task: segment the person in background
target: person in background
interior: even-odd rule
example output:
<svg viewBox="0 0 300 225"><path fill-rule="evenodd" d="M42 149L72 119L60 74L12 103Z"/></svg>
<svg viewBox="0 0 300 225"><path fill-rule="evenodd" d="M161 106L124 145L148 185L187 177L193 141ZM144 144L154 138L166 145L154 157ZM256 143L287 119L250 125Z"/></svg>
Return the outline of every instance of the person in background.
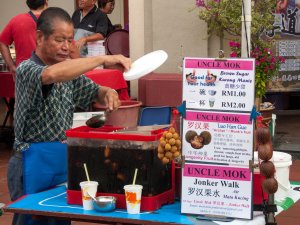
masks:
<svg viewBox="0 0 300 225"><path fill-rule="evenodd" d="M109 111L117 110L120 105L119 97L116 91L108 87L98 85L82 74L98 66L103 65L109 66L117 64L122 65L126 72L131 64L131 60L121 55L109 55L84 58L70 59L69 54L74 35L74 27L70 16L65 10L55 7L48 7L39 17L37 23L36 40L37 46L30 59L24 61L17 67L16 74L16 95L18 100L16 105L15 126L15 134L14 153L10 159L8 165L8 185L11 199L15 200L24 194L23 183L23 159L22 152L31 150L30 145L48 142L61 142L66 140L66 130L71 128L73 120L73 114L75 107L87 108L92 101L97 101L101 104L105 105ZM24 217L19 215L18 221L14 221L14 225L19 225L24 224Z"/></svg>
<svg viewBox="0 0 300 225"><path fill-rule="evenodd" d="M115 5L115 0L98 0L98 6L101 11L107 15L107 14L111 14L113 12ZM112 24L109 18L107 16L108 24L108 34L115 30L116 29L120 29L122 28L120 24L116 25L112 25Z"/></svg>
<svg viewBox="0 0 300 225"><path fill-rule="evenodd" d="M21 62L29 58L34 50L36 46L36 21L39 16L48 6L48 0L27 0L26 3L30 10L28 13L23 13L16 16L12 18L3 30L0 35L0 51L5 62L8 66L10 72L14 75L17 67ZM14 43L16 56L16 61L14 61L10 53L9 46Z"/></svg>
<svg viewBox="0 0 300 225"><path fill-rule="evenodd" d="M109 21L107 15L97 8L96 4L96 0L78 0L78 9L73 13L72 18L74 25L75 30L75 34L74 38L76 42L75 44L78 49L80 49L80 56L85 58L88 54L87 45L88 42L92 42L102 40L108 35L109 31L108 26L109 28Z"/></svg>

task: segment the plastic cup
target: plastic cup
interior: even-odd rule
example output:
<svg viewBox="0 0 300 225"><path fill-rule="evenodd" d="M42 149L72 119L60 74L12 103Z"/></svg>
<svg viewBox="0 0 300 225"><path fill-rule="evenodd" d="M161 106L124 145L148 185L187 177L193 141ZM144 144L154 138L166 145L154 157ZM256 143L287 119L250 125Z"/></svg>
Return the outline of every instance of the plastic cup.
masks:
<svg viewBox="0 0 300 225"><path fill-rule="evenodd" d="M211 107L215 106L214 105L215 99L214 98L210 98L209 101L210 108Z"/></svg>
<svg viewBox="0 0 300 225"><path fill-rule="evenodd" d="M98 186L98 182L94 181L82 181L84 182L80 182L80 184L82 195L83 209L86 210L93 210L93 208L92 197L96 197L97 188Z"/></svg>
<svg viewBox="0 0 300 225"><path fill-rule="evenodd" d="M216 94L216 90L210 90L208 91L209 95L214 96Z"/></svg>
<svg viewBox="0 0 300 225"><path fill-rule="evenodd" d="M141 185L125 185L124 188L125 192L126 204L127 208L127 212L130 214L138 214L140 213L141 197L143 186Z"/></svg>

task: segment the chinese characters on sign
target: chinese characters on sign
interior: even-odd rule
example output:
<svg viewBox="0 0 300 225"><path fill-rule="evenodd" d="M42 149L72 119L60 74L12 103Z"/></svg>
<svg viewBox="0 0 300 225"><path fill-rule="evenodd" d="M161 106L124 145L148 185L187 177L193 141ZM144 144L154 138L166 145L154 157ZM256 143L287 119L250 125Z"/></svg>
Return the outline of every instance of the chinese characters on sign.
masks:
<svg viewBox="0 0 300 225"><path fill-rule="evenodd" d="M286 39L284 40L276 40L276 55L281 56L285 58L285 62L280 67L278 75L274 76L271 81L269 85L269 90L274 92L279 91L300 91L300 56L299 52L300 46L300 40ZM287 37L290 38L292 37Z"/></svg>
<svg viewBox="0 0 300 225"><path fill-rule="evenodd" d="M182 175L181 213L203 214L248 219L252 219L252 173L249 167L249 162L253 157L253 123L250 119L250 113L253 107L254 99L254 59L232 59L224 60L193 58L185 58L183 74L183 99L186 103L186 110L182 125L182 154L186 157Z"/></svg>
<svg viewBox="0 0 300 225"><path fill-rule="evenodd" d="M183 134L184 134L182 143L183 155L185 155L185 160L194 161L200 161L214 163L234 164L243 165L247 165L252 158L253 138L253 126L251 122L249 122L250 114L244 114L212 112L198 111L186 111L186 118L183 123ZM199 137L193 137L192 141L189 135L192 133L196 134L204 139L202 147L197 148L191 143Z"/></svg>
<svg viewBox="0 0 300 225"><path fill-rule="evenodd" d="M186 101L186 107L189 108L199 109L218 110L243 111L251 111L253 106L254 92L254 59L240 60L218 60L208 59L186 58L184 62L185 67L183 73L184 78L183 87L183 101Z"/></svg>
<svg viewBox="0 0 300 225"><path fill-rule="evenodd" d="M240 218L250 218L250 212L252 208L251 191L251 181L252 177L249 169L243 168L229 167L204 164L186 164L183 172L185 185L182 191L182 213L202 214L206 214Z"/></svg>
<svg viewBox="0 0 300 225"><path fill-rule="evenodd" d="M279 72L277 76L273 77L272 81L268 86L268 91L272 92L291 91L300 91L300 57L299 53L300 43L299 36L300 38L300 2L293 0L287 1L277 1L276 8L274 15L274 22L272 30L267 32L268 37L269 41L272 37L275 41L276 45L276 55L281 56L285 58L285 63L281 64Z"/></svg>

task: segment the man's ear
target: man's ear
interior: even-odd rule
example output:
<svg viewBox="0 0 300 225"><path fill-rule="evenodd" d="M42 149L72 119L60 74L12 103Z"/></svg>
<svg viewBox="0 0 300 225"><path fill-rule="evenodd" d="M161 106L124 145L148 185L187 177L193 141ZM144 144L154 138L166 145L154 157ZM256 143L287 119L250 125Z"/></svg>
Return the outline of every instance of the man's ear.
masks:
<svg viewBox="0 0 300 225"><path fill-rule="evenodd" d="M36 45L39 46L42 42L44 38L44 37L43 33L39 30L37 30L36 33Z"/></svg>

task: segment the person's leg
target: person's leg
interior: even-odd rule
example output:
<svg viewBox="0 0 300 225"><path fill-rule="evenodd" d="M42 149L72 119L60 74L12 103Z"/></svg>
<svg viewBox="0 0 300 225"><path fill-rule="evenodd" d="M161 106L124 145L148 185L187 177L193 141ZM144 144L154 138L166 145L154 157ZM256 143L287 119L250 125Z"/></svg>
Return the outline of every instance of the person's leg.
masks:
<svg viewBox="0 0 300 225"><path fill-rule="evenodd" d="M8 187L10 194L11 200L14 201L19 198L23 195L23 164L21 155L16 155L15 153L10 159L8 163L8 170L7 175ZM25 215L19 214L14 214L12 225L24 225L25 223Z"/></svg>

